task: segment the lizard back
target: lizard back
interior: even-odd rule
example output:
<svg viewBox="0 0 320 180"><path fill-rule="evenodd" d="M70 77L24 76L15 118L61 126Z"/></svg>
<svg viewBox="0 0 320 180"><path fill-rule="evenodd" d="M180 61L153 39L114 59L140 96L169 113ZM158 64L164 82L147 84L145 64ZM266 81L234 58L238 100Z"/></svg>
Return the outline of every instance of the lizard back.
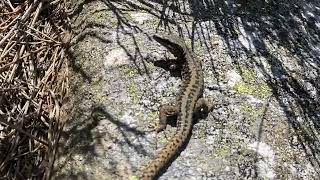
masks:
<svg viewBox="0 0 320 180"><path fill-rule="evenodd" d="M201 63L195 59L182 39L176 36L168 35L154 35L153 38L158 42L164 46L173 54L182 65L181 73L182 81L181 91L176 104L178 110L177 115L177 129L174 135L164 147L160 151L155 157L154 159L150 161L143 171L141 179L146 180L155 179L159 174L178 153L181 147L183 146L191 132L193 124L193 116L197 101L202 96L203 90L203 73L201 67Z"/></svg>

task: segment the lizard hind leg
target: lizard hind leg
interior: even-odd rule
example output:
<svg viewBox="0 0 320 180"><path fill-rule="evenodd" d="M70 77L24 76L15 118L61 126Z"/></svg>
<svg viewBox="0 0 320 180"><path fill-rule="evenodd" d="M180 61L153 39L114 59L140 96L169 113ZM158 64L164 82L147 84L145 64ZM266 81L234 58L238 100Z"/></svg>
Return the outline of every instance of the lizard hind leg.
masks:
<svg viewBox="0 0 320 180"><path fill-rule="evenodd" d="M172 123L174 122L169 122L167 121L170 120L176 119L176 117L179 111L178 107L173 105L169 105L165 104L167 105L161 105L159 111L159 122L158 126L156 130L156 132L159 132L165 129L167 124L168 123Z"/></svg>

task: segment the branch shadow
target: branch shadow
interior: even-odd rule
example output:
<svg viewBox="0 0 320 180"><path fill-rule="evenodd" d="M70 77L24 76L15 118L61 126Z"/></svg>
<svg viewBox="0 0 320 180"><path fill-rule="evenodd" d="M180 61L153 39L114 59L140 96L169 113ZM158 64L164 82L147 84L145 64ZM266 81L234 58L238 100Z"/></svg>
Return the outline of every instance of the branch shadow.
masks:
<svg viewBox="0 0 320 180"><path fill-rule="evenodd" d="M82 163L89 164L97 160L92 158L93 157L99 156L99 146L103 147L105 152L112 149L112 147L104 147L106 143L103 141L106 139L112 141L114 145L120 147L120 152L128 163L131 155L127 153L127 148L131 148L135 151L145 156L151 156L143 147L140 139L144 137L145 133L135 128L133 128L122 122L107 111L104 106L95 106L90 108L90 115L86 115L79 112L84 112L84 110L79 110L76 117L71 120L72 125L61 134L61 141L59 146L63 148L57 157L67 154L69 156L59 163L59 168L56 168L53 175L60 169L63 169L67 165L70 160L74 159L78 155L83 155ZM69 177L68 178L78 177L88 178L86 173L77 171L78 165L74 164L69 165L69 169L76 169L70 173L60 173L54 177L57 178ZM115 174L117 173L115 169L119 162L117 158L105 153L112 167L106 167L105 172L109 172L111 174ZM97 127L102 124L106 123L106 121L113 125L108 124L108 127L114 127L112 131L104 130L103 132L97 131ZM132 137L135 137L136 141L132 143ZM123 146L120 144L125 144L128 146ZM76 119L78 121L72 121Z"/></svg>
<svg viewBox="0 0 320 180"><path fill-rule="evenodd" d="M233 64L237 67L257 67L263 74L267 81L268 85L272 90L273 95L285 113L288 122L298 138L300 145L304 151L309 161L315 168L319 168L319 160L320 156L318 135L319 131L319 109L320 105L319 96L319 77L320 69L319 65L320 59L319 52L320 37L319 39L320 28L318 27L320 14L318 10L320 6L319 1L288 1L284 0L280 1L252 1L245 3L242 1L226 1L205 0L201 1L188 1L194 18L199 23L204 21L211 22L215 26L200 28L204 32L208 32L211 28L216 29L218 33L223 39L228 48L228 53L233 59ZM292 56L290 61L296 63L301 69L302 74L298 76L294 76L294 71L289 69L285 63L285 59L275 53L270 47L286 49ZM261 59L266 59L269 69L263 64ZM251 58L254 56L258 58Z"/></svg>
<svg viewBox="0 0 320 180"><path fill-rule="evenodd" d="M162 29L168 32L178 31L179 35L187 34L186 39L191 39L191 49L194 50L196 40L200 40L201 45L205 48L206 57L210 62L210 68L214 72L213 76L218 82L224 80L217 71L217 64L213 50L215 46L210 32L216 32L222 39L227 48L227 53L232 59L232 64L242 73L242 67L255 67L263 74L273 95L285 114L288 122L298 138L300 145L304 150L311 164L315 167L319 167L320 163L319 140L317 135L319 131L320 81L319 75L320 71L319 29L319 2L310 0L293 1L285 0L268 2L263 0L251 1L233 0L223 1L217 0L159 1L150 1L140 0L134 1L86 0L79 3L69 14L76 19L88 3L97 2L104 4L107 8L92 11L92 14L105 11L112 12L116 20L116 29L114 39L104 37L111 32L101 32L98 28L108 28L108 24L98 23L81 23L73 28L82 29L77 32L74 44L84 40L88 36L96 38L106 44L114 42L125 51L139 73L149 75L149 71L145 63L141 48L135 35L137 33L142 33L147 40L151 40L149 33L145 31L134 22L126 16L126 12L141 11L158 18L159 22L154 26L156 32ZM118 127L126 142L142 155L148 154L141 145L136 146L127 139L126 131L138 136L143 136L142 132L131 128L122 123L100 105L95 105L91 111L91 116L75 125L66 133L65 137L71 134L78 135L83 138L71 139L70 149L80 142L84 142L87 146L93 140L91 130L95 128L100 121L92 115L97 113ZM277 55L272 49L284 48L292 56L290 61L296 63L303 73L297 76L286 65L281 55ZM87 82L91 82L91 78L75 61L76 57L71 55L71 67L83 77ZM134 48L134 52L128 48L124 40L132 40ZM257 136L259 141L263 128L263 120ZM82 149L75 153L86 153L88 149ZM89 146L89 151L93 153L94 148ZM100 136L113 136L107 133ZM77 120L81 116L72 118Z"/></svg>

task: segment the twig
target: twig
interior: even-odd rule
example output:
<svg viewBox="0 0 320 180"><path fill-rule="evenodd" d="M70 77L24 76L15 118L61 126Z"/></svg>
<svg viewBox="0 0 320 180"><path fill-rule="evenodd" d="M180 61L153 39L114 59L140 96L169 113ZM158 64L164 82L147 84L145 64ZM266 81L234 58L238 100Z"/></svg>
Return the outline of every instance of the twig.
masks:
<svg viewBox="0 0 320 180"><path fill-rule="evenodd" d="M2 119L7 118L3 115L0 115L1 119L0 117L0 123L1 123L5 125L9 126L14 129L15 129L20 132L24 134L30 138L35 140L47 146L48 146L50 145L46 142L40 139L25 131L19 127L15 125L4 120Z"/></svg>
<svg viewBox="0 0 320 180"><path fill-rule="evenodd" d="M8 5L2 5L8 0L0 1L0 7L4 8L0 17L0 100L0 123L4 125L4 130L1 132L4 136L5 141L1 141L0 156L0 172L7 172L0 174L0 180L4 174L7 179L32 178L37 175L36 179L49 179L50 176L60 132L64 122L60 120L60 114L62 111L60 107L68 91L67 65L64 49L69 43L69 38L64 39L62 34L66 31L63 24L68 21L68 18L59 19L60 15L64 17L64 2L60 0L51 1L45 0L35 0L22 4L16 3L16 8L14 9ZM50 22L44 21L49 17L44 17L48 13L40 13L45 8L50 14L58 14L57 18L51 18ZM33 170L35 166L46 171L44 173L34 174ZM35 158L30 159L28 158L36 154ZM36 118L27 118L31 115Z"/></svg>

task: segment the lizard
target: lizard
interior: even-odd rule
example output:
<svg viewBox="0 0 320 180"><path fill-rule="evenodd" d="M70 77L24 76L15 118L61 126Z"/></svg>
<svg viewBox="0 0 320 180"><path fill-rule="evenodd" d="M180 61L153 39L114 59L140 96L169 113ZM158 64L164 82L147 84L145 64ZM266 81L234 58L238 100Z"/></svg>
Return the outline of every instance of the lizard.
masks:
<svg viewBox="0 0 320 180"><path fill-rule="evenodd" d="M175 63L180 68L182 81L181 89L175 105L161 105L159 111L159 124L155 131L159 132L165 129L167 124L167 118L170 116L177 116L177 122L176 124L177 128L175 134L153 159L143 168L141 179L146 180L156 179L165 168L169 166L174 157L178 155L179 151L187 141L189 136L191 133L193 125L193 119L195 114L202 111L207 113L210 108L206 100L202 97L203 93L204 82L202 66L200 61L198 61L188 48L184 40L179 37L180 36L165 34L153 34L153 39L168 49L176 58Z"/></svg>

